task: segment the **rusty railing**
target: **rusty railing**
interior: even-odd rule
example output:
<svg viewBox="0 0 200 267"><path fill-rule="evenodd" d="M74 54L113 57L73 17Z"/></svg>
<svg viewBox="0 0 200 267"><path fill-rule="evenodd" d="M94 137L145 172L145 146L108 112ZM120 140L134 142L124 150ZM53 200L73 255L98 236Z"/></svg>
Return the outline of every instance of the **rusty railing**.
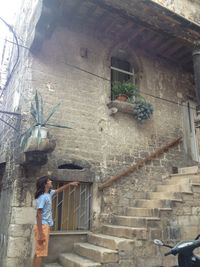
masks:
<svg viewBox="0 0 200 267"><path fill-rule="evenodd" d="M131 166L126 170L115 176L110 177L107 181L101 184L98 188L101 190L110 186L116 181L122 178L123 177L128 176L132 173L140 168L146 164L146 163L151 161L163 154L171 148L177 145L182 141L182 137L180 137L172 141L160 148L156 150L152 153L146 157L144 159L140 160L135 164Z"/></svg>

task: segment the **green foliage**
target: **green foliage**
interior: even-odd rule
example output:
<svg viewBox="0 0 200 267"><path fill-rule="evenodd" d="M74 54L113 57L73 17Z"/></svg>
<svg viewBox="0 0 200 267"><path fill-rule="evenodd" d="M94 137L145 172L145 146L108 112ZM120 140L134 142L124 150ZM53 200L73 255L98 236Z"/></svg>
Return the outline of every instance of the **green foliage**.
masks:
<svg viewBox="0 0 200 267"><path fill-rule="evenodd" d="M135 104L134 110L135 116L136 119L141 123L143 123L145 120L150 119L150 118L153 113L153 106L149 103L148 103L143 99L144 100L137 101Z"/></svg>
<svg viewBox="0 0 200 267"><path fill-rule="evenodd" d="M28 139L31 137L32 133L36 126L38 128L38 132L37 137L38 145L41 141L41 127L52 126L52 127L65 128L71 129L71 127L62 125L53 124L47 123L56 111L60 105L60 103L53 107L51 111L49 113L46 119L45 120L44 111L44 105L42 96L36 91L35 97L34 98L34 102L31 103L31 107L30 112L34 120L34 125L27 130L21 137L20 145L23 149L27 143Z"/></svg>
<svg viewBox="0 0 200 267"><path fill-rule="evenodd" d="M150 103L146 102L145 98L144 97L140 95L139 91L135 85L133 83L129 82L114 82L112 86L112 99L114 99L118 96L121 95L125 95L128 97L128 101L134 104L135 104L134 110L135 118L141 123L150 118L153 113L153 107Z"/></svg>
<svg viewBox="0 0 200 267"><path fill-rule="evenodd" d="M112 86L112 91L111 89L112 95L112 99L115 99L117 96L122 95L126 95L129 99L130 101L133 97L137 97L139 95L139 91L138 90L134 84L130 82L114 82Z"/></svg>

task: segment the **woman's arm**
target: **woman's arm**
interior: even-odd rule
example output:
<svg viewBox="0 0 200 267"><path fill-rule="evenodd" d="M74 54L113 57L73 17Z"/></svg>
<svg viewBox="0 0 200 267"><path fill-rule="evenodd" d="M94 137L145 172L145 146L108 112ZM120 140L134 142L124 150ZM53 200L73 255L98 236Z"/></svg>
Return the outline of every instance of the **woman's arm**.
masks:
<svg viewBox="0 0 200 267"><path fill-rule="evenodd" d="M59 193L64 191L66 189L71 186L78 187L79 186L79 182L70 182L62 186L55 190L55 193Z"/></svg>

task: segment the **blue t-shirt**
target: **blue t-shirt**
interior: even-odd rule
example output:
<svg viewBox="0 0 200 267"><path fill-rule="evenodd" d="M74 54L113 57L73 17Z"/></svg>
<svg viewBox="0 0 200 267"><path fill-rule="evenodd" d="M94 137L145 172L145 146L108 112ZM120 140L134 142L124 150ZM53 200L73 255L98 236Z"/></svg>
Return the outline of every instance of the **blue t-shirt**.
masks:
<svg viewBox="0 0 200 267"><path fill-rule="evenodd" d="M46 224L50 226L53 226L52 211L52 196L54 195L55 191L56 190L51 190L50 193L45 193L39 196L36 200L36 208L38 209L42 209L42 224Z"/></svg>

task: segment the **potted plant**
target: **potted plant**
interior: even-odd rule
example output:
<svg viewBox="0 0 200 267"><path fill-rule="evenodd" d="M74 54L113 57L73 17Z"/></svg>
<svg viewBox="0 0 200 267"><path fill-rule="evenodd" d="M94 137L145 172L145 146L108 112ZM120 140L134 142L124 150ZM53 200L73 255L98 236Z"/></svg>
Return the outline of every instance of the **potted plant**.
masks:
<svg viewBox="0 0 200 267"><path fill-rule="evenodd" d="M139 95L139 91L138 90L134 84L130 82L114 82L112 86L112 90L111 91L112 95L112 99L115 99L121 101L134 101L135 97L137 97Z"/></svg>
<svg viewBox="0 0 200 267"><path fill-rule="evenodd" d="M20 145L24 151L25 152L35 151L52 152L55 147L55 140L52 139L49 134L47 126L57 127L61 128L65 128L72 129L68 126L66 126L48 123L50 119L56 111L60 104L60 103L53 107L53 108L47 117L45 119L44 112L44 106L42 96L36 91L35 97L34 98L34 102L31 103L31 109L30 111L32 116L34 120L34 123L32 127L31 127L27 130L25 132L21 137Z"/></svg>
<svg viewBox="0 0 200 267"><path fill-rule="evenodd" d="M150 103L146 102L146 101L142 96L139 101L138 99L135 103L134 109L134 113L135 117L140 123L143 123L145 120L150 119L150 118L153 113L153 107Z"/></svg>

